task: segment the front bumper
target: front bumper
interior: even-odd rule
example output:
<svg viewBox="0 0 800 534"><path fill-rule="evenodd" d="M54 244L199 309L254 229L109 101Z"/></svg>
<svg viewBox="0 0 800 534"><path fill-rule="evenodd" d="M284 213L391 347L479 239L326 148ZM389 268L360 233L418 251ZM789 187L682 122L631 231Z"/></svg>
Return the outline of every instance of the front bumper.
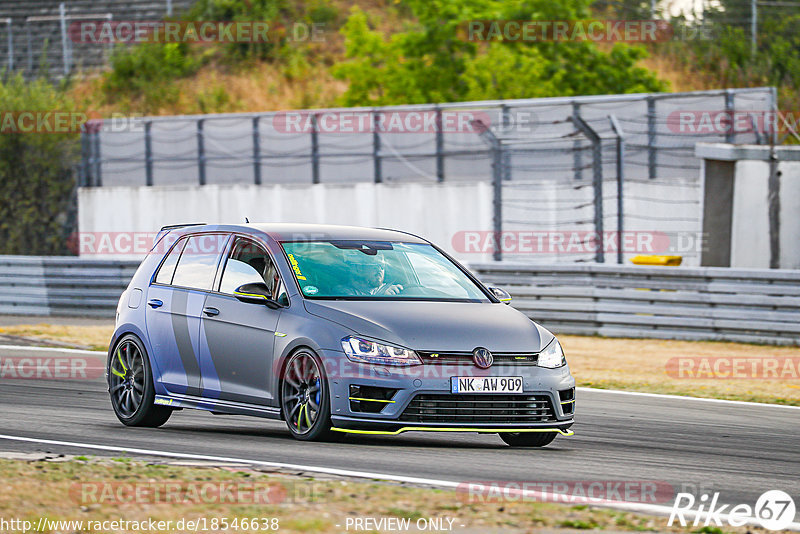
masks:
<svg viewBox="0 0 800 534"><path fill-rule="evenodd" d="M342 352L325 350L323 355L331 389L331 417L334 430L348 433L393 435L408 431L465 432L497 433L502 432L557 432L563 435L573 435L569 429L574 422L575 382L567 366L551 369L530 365L496 365L484 371L470 364L423 365L403 368L350 363ZM523 378L523 393L497 395L489 394L468 395L452 394L450 389L452 376L484 376L493 377L518 376ZM545 417L522 417L518 405L531 406L524 403L528 399L538 407L549 405ZM377 396L353 395L351 386L357 386L362 391L382 390L389 392L378 399L380 403L363 401ZM436 416L425 417L426 406L435 406ZM454 407L452 420L445 416L448 405ZM515 407L506 412L504 402ZM477 414L492 413L491 417L478 417ZM482 408L484 405L495 406L494 410ZM364 405L372 407L367 411Z"/></svg>

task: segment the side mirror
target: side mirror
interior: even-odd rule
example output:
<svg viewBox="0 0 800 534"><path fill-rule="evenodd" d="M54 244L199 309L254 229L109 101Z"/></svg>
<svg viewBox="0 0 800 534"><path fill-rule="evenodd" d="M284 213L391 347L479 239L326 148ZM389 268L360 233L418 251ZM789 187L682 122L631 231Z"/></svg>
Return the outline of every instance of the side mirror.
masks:
<svg viewBox="0 0 800 534"><path fill-rule="evenodd" d="M502 289L495 287L489 287L489 289L496 298L505 304L509 305L512 299L510 294L506 291Z"/></svg>
<svg viewBox="0 0 800 534"><path fill-rule="evenodd" d="M241 285L234 290L234 295L240 302L265 305L272 309L276 309L282 306L278 302L272 299L269 289L265 283L261 282L254 282Z"/></svg>

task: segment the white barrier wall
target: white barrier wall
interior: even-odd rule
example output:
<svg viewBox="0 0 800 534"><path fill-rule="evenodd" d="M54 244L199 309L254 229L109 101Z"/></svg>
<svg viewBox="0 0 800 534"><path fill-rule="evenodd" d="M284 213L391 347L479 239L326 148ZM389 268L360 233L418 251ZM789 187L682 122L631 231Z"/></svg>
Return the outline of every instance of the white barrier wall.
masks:
<svg viewBox="0 0 800 534"><path fill-rule="evenodd" d="M726 266L741 268L769 268L771 252L770 245L770 189L769 185L770 169L770 147L764 146L720 144L698 144L697 155L706 161L703 179L707 189L712 188L705 196L704 214L706 218L725 213L730 223L716 223L705 230L715 235L708 236L711 241L729 236L730 242L730 255ZM777 212L778 269L800 269L800 147L790 146L778 146L776 150L777 163L776 170L777 197L779 205ZM729 166L710 165L709 162L724 162ZM729 183L727 194L723 191L725 182Z"/></svg>
<svg viewBox="0 0 800 534"><path fill-rule="evenodd" d="M425 237L464 261L490 261L491 256L473 253L465 255L453 250L452 239L457 232L468 230L492 230L492 186L486 182L439 184L376 184L372 183L297 185L226 185L80 188L79 193L79 230L81 238L98 238L123 234L122 247L115 246L115 253L100 255L107 258L142 257L135 251L128 253L124 249L131 235L156 232L163 225L193 222L216 223L240 223L248 217L251 222L281 222L339 224L391 228L411 232ZM91 256L85 245L80 250L82 256Z"/></svg>
<svg viewBox="0 0 800 534"><path fill-rule="evenodd" d="M489 235L493 228L493 188L489 182L453 182L441 184L377 184L373 183L297 185L198 185L80 188L79 193L80 256L112 259L141 258L146 252L146 241L163 225L195 222L218 223L261 222L282 222L336 224L392 228L417 234L429 239L459 259L468 262L492 261L492 248L482 240L476 245L477 234ZM699 266L699 256L693 239L685 245L682 237L699 235L699 206L697 180L673 180L665 184L626 182L626 217L626 231L667 237L666 243L659 239L655 249L625 253L625 262L637 253L676 254L683 256L685 266ZM593 231L592 187L570 187L549 195L537 187L523 211L518 207L526 192L512 183L503 185L503 230L511 234L527 231L553 232L554 238ZM594 261L594 253L560 253L549 250L517 250L513 248L504 251L504 260L531 263ZM605 231L616 231L616 205L606 201ZM560 218L577 219L584 217L588 222L567 225L559 224ZM616 263L616 248L606 252L606 262ZM139 246L132 250L131 241L141 239ZM558 213L558 221L544 215Z"/></svg>

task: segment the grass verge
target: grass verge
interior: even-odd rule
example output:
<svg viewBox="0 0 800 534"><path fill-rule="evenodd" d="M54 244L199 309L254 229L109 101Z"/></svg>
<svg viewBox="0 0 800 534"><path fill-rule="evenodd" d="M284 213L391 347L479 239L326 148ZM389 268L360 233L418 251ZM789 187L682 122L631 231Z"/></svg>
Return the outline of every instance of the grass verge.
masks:
<svg viewBox="0 0 800 534"><path fill-rule="evenodd" d="M384 483L335 479L323 480L255 471L244 467L190 467L148 463L127 458L105 459L76 457L59 461L0 460L0 517L28 520L36 525L43 515L51 521L84 521L82 526L72 525L68 531L99 532L90 522L119 520L130 521L172 521L172 527L151 532L175 532L176 521L204 521L211 526L213 519L237 520L248 528L227 530L231 532L254 532L249 520L259 518L276 519L280 532L344 532L348 518L405 518L415 525L420 521L452 519L453 531L490 532L573 531L577 529L602 529L614 531L687 531L666 527L666 518L581 506L534 502L508 502L474 503L467 500L466 495L451 491ZM253 487L266 499L254 499ZM170 483L171 492L157 491ZM217 492L211 489L221 487L230 490ZM4 532L21 532L10 528ZM60 530L47 528L43 532Z"/></svg>

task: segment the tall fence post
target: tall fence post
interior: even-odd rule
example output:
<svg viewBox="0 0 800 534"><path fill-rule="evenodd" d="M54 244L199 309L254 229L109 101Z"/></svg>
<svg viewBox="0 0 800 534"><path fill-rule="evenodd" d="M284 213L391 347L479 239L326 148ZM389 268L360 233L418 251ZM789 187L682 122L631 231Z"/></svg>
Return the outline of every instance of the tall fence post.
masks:
<svg viewBox="0 0 800 534"><path fill-rule="evenodd" d="M90 140L87 131L87 125L85 123L81 125L80 137L81 153L81 161L79 166L78 183L78 187L85 187L89 185L89 173L90 151Z"/></svg>
<svg viewBox="0 0 800 534"><path fill-rule="evenodd" d="M647 132L648 144L648 175L649 179L656 179L656 167L657 163L656 154L656 100L652 95L647 97L647 120L648 128Z"/></svg>
<svg viewBox="0 0 800 534"><path fill-rule="evenodd" d="M582 170L583 163L581 143L580 140L576 140L573 144L573 156L574 176L576 180L581 180L583 177L583 168ZM572 117L580 117L580 104L577 102L573 102L572 107Z"/></svg>
<svg viewBox="0 0 800 534"><path fill-rule="evenodd" d="M624 162L625 158L624 151L624 133L617 119L614 115L610 115L609 118L612 129L616 136L616 163L617 185L617 264L623 264L624 223Z"/></svg>
<svg viewBox="0 0 800 534"><path fill-rule="evenodd" d="M260 116L255 116L252 120L253 157L254 185L261 185L262 181L261 170L261 152L260 129Z"/></svg>
<svg viewBox="0 0 800 534"><path fill-rule="evenodd" d="M511 152L503 150L501 145L501 149L503 153L502 168L502 178L505 182L511 180ZM503 131L504 135L506 133L511 123L510 116L510 110L507 104L503 104L501 107L501 116Z"/></svg>
<svg viewBox="0 0 800 534"><path fill-rule="evenodd" d="M27 58L28 70L29 74L33 74L33 52L31 32L28 18L26 18L24 26L25 26L26 38Z"/></svg>
<svg viewBox="0 0 800 534"><path fill-rule="evenodd" d="M206 160L204 142L204 119L200 118L197 122L197 136L198 158L198 171L199 185L206 185Z"/></svg>
<svg viewBox="0 0 800 534"><path fill-rule="evenodd" d="M311 119L311 124L312 128L311 133L311 159L312 181L313 184L320 184L320 169L319 146L319 139L318 118L317 114L312 114Z"/></svg>
<svg viewBox="0 0 800 534"><path fill-rule="evenodd" d="M436 122L435 154L436 162L436 170L437 182L444 182L445 177L444 174L444 149L443 126L442 109L437 105L435 106Z"/></svg>
<svg viewBox="0 0 800 534"><path fill-rule="evenodd" d="M778 143L778 130L777 126L778 114L778 105L777 88L773 85L770 89L770 109L774 114L774 123L770 127L771 131L768 134L769 143L776 144Z"/></svg>
<svg viewBox="0 0 800 534"><path fill-rule="evenodd" d="M152 121L148 120L144 122L145 148L145 155L146 177L146 186L152 186L154 182L153 179L153 164L152 141L152 134L151 129L152 125Z"/></svg>
<svg viewBox="0 0 800 534"><path fill-rule="evenodd" d="M93 166L93 173L92 185L98 187L102 187L102 160L101 156L100 133L101 127L94 127L95 131L91 134L92 138Z"/></svg>
<svg viewBox="0 0 800 534"><path fill-rule="evenodd" d="M502 186L503 172L502 168L503 160L503 148L500 141L489 128L486 124L479 120L472 120L471 124L473 128L490 147L492 155L493 211L493 260L502 262Z"/></svg>
<svg viewBox="0 0 800 534"><path fill-rule="evenodd" d="M67 35L66 18L66 12L65 3L61 2L59 5L59 18L61 33L62 49L63 67L64 75L68 77L71 67L71 57Z"/></svg>
<svg viewBox="0 0 800 534"><path fill-rule="evenodd" d="M373 150L374 172L374 183L382 183L383 178L382 175L382 165L380 153L381 147L381 141L379 129L380 127L380 123L379 119L381 112L376 109L373 113Z"/></svg>
<svg viewBox="0 0 800 534"><path fill-rule="evenodd" d="M7 37L8 59L7 71L10 75L14 68L14 57L13 36L13 32L12 19L9 17L4 20L7 28Z"/></svg>
<svg viewBox="0 0 800 534"><path fill-rule="evenodd" d="M725 136L726 143L732 143L735 141L734 124L734 118L733 114L734 110L734 92L730 89L726 89L724 95L726 117L728 121L728 127Z"/></svg>
<svg viewBox="0 0 800 534"><path fill-rule="evenodd" d="M597 263L605 263L604 252L603 215L603 200L602 149L601 138L581 117L573 116L572 120L578 129L592 142L593 148L593 178L594 200L594 220L595 232L597 236L595 259Z"/></svg>

